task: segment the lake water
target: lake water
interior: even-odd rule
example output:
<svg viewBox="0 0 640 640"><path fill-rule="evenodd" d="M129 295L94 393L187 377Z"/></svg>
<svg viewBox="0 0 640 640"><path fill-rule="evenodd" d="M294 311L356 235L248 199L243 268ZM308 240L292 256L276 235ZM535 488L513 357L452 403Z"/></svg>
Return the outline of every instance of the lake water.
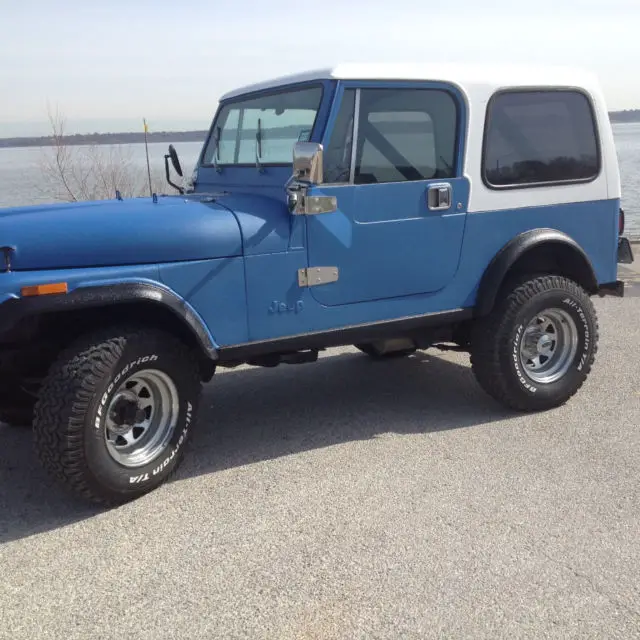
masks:
<svg viewBox="0 0 640 640"><path fill-rule="evenodd" d="M39 148L12 148L0 150L0 207L45 203L55 201L55 192L43 178L41 163L43 154L52 150ZM640 123L614 124L614 133L620 166L623 198L623 208L625 209L627 234L635 238L640 238ZM174 143L181 159L185 177L189 176L200 152L201 144L193 142ZM154 143L149 145L150 160L154 173L163 174L163 159L168 143ZM146 164L143 144L123 145L125 152L142 175Z"/></svg>

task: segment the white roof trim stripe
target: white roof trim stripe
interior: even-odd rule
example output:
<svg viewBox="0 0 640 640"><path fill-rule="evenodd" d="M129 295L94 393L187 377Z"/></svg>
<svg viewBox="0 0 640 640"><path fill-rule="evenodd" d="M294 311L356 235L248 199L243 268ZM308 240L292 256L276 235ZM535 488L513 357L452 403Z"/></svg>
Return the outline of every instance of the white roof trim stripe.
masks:
<svg viewBox="0 0 640 640"><path fill-rule="evenodd" d="M342 64L335 67L315 70L283 76L238 88L224 94L221 101L248 93L275 88L291 84L316 80L380 80L437 81L454 83L465 89L482 86L488 89L496 89L503 86L571 86L589 90L598 86L597 78L592 74L582 69L553 66L439 64L387 64L360 63L356 64Z"/></svg>

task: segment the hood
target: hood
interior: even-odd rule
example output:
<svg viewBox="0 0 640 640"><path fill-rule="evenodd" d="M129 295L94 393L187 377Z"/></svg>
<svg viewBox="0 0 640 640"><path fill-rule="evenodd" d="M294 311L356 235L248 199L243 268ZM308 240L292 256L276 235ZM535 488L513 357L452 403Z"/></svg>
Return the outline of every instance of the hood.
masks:
<svg viewBox="0 0 640 640"><path fill-rule="evenodd" d="M0 209L0 246L13 247L12 269L21 270L147 264L237 256L242 254L242 243L239 227L235 217L228 209L212 202L202 202L177 196L161 197L154 203L151 198L100 201Z"/></svg>

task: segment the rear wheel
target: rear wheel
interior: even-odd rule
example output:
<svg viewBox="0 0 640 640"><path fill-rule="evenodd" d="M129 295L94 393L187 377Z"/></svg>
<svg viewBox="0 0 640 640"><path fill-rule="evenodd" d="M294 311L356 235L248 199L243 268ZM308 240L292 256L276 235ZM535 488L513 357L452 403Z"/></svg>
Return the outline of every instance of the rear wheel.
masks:
<svg viewBox="0 0 640 640"><path fill-rule="evenodd" d="M175 471L180 461L195 418L201 386L198 366L191 349L170 335L158 331L121 327L84 336L58 357L45 380L34 413L34 432L37 451L45 468L75 492L94 502L116 504L136 498L159 486Z"/></svg>
<svg viewBox="0 0 640 640"><path fill-rule="evenodd" d="M526 280L506 292L489 315L478 320L472 330L471 351L472 366L478 382L487 393L506 406L523 411L545 410L563 404L578 391L588 376L595 358L598 340L598 324L595 310L589 295L576 283L561 276L540 276Z"/></svg>

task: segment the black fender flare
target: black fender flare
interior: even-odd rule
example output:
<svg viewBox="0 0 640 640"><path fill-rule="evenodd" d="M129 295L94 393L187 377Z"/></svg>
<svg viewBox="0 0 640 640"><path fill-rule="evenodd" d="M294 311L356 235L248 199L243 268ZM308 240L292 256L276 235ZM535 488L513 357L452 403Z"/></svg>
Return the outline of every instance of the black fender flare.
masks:
<svg viewBox="0 0 640 640"><path fill-rule="evenodd" d="M527 231L510 240L493 258L486 269L480 282L478 289L474 314L480 316L488 314L493 308L498 293L506 275L517 260L531 250L540 246L554 244L570 249L578 263L584 287L592 294L598 290L598 281L591 262L582 247L572 238L559 230L548 228L541 228Z"/></svg>
<svg viewBox="0 0 640 640"><path fill-rule="evenodd" d="M218 351L207 328L202 320L181 297L169 289L151 283L141 282L124 282L120 283L98 284L73 289L67 293L13 298L0 305L0 334L10 330L18 325L24 319L45 314L77 311L130 303L141 303L159 305L182 321L201 349L204 356L211 361L218 360Z"/></svg>

